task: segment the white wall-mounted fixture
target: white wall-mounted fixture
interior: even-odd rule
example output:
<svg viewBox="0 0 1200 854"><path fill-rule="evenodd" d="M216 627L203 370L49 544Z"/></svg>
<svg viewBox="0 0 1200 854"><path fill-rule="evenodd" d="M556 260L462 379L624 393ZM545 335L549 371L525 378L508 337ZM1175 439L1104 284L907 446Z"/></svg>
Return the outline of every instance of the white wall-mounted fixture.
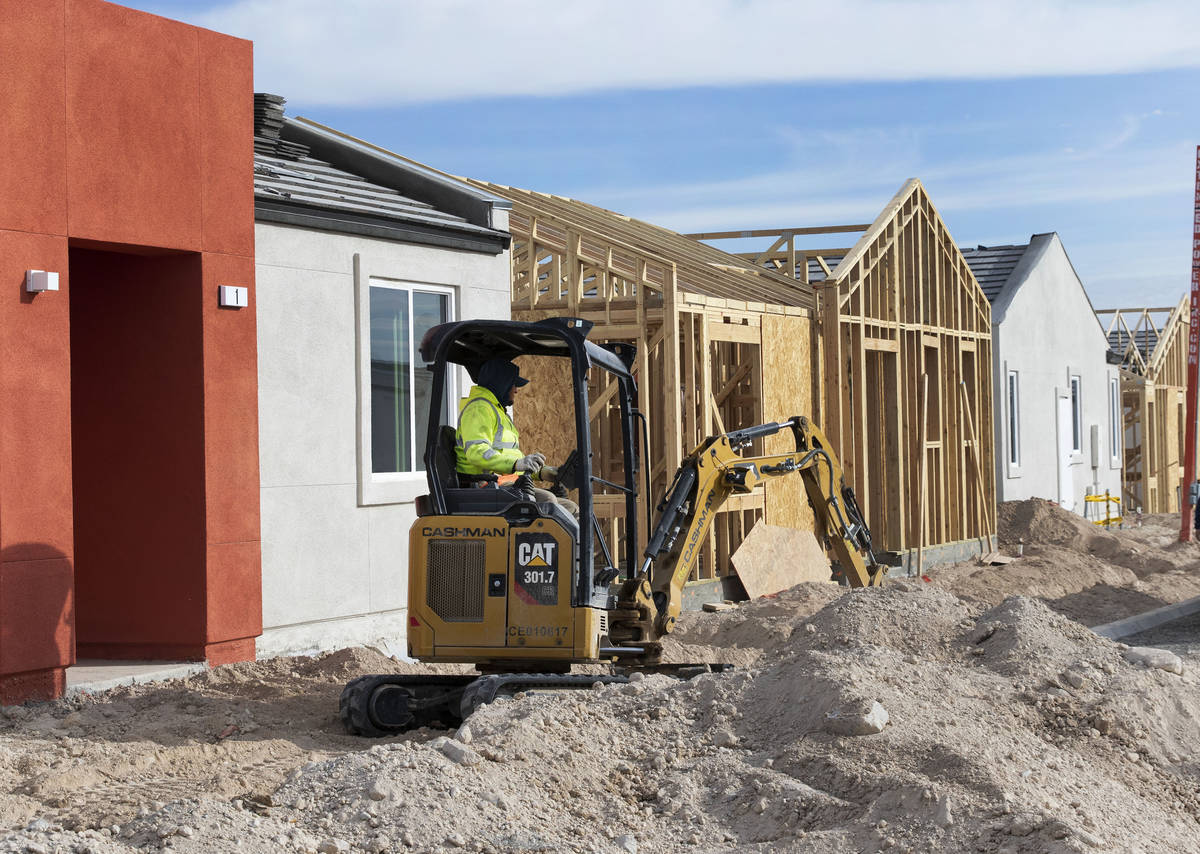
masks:
<svg viewBox="0 0 1200 854"><path fill-rule="evenodd" d="M36 270L30 270L26 272L25 284L27 292L36 293L47 291L55 291L59 290L59 273Z"/></svg>
<svg viewBox="0 0 1200 854"><path fill-rule="evenodd" d="M248 288L244 286L235 286L221 285L219 288L219 303L220 307L240 308L248 306Z"/></svg>

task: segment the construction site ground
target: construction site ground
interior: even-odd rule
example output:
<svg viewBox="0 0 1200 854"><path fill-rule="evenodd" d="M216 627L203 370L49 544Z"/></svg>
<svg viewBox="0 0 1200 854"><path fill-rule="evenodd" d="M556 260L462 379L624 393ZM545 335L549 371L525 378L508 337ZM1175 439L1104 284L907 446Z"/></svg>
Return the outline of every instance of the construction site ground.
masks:
<svg viewBox="0 0 1200 854"><path fill-rule="evenodd" d="M687 614L667 648L674 659L728 661L740 667L683 681L656 675L583 691L519 695L484 707L458 730L423 730L375 741L346 736L336 716L342 684L363 673L420 671L370 648L225 666L189 678L4 709L0 715L0 850L44 852L490 851L1137 852L1196 852L1200 835L1200 646L1197 620L1185 619L1118 644L1086 628L1200 595L1200 545L1177 543L1177 518L1146 517L1140 526L1106 532L1044 500L1003 504L999 538L1007 555L1023 540L1023 557L1005 566L950 565L870 591L810 583L717 613Z"/></svg>

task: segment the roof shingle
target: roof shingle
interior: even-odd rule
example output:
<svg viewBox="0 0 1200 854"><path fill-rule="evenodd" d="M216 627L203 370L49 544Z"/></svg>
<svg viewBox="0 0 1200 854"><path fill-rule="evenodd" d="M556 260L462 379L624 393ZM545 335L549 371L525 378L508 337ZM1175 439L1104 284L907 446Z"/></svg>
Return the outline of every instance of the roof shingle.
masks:
<svg viewBox="0 0 1200 854"><path fill-rule="evenodd" d="M1027 243L987 247L980 245L974 248L962 248L962 253L989 302L994 304L1021 258L1029 247Z"/></svg>

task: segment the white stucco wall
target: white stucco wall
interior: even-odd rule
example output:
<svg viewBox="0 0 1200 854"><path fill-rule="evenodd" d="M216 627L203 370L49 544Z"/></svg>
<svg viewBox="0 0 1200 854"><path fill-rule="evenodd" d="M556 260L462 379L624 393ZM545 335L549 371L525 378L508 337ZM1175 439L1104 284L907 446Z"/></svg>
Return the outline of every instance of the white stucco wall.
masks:
<svg viewBox="0 0 1200 854"><path fill-rule="evenodd" d="M356 324L356 303L371 276L454 288L455 318L509 318L509 253L494 255L321 232L295 227L261 223L256 226L262 563L263 634L258 643L259 657L381 642L397 654L404 651L407 592L408 530L415 518L413 499L425 491L423 474L412 476L411 483L381 491L362 488L358 447L360 392L356 370L362 340Z"/></svg>
<svg viewBox="0 0 1200 854"><path fill-rule="evenodd" d="M1060 499L1059 409L1058 398L1071 395L1070 376L1079 376L1082 411L1082 449L1070 455L1066 467L1069 508L1083 515L1086 493L1110 490L1113 496L1121 495L1121 448L1111 446L1110 381L1118 377L1117 367L1106 363L1107 339L1057 234L1036 235L993 308L994 375L997 482L1000 501L1040 497L1056 501ZM1008 371L1018 372L1019 464L1014 465L1010 458ZM1098 426L1097 465L1094 469L1092 425Z"/></svg>

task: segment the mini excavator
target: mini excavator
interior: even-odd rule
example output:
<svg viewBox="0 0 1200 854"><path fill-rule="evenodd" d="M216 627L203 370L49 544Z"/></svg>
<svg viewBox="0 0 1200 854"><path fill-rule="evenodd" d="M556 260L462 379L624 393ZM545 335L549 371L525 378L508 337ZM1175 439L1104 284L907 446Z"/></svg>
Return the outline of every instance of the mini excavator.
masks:
<svg viewBox="0 0 1200 854"><path fill-rule="evenodd" d="M686 677L710 668L706 665L663 665L661 640L673 629L681 611L684 583L695 566L714 516L728 496L752 492L760 483L798 473L826 545L837 559L832 579L856 588L881 584L886 570L874 560L869 532L851 489L844 482L838 461L821 431L803 415L709 437L684 458L660 504L644 550L638 554L639 472L644 472L649 496L649 469L638 453L649 445L646 418L637 410L633 345L588 341L591 322L576 318L553 318L536 322L472 320L442 324L427 331L419 349L433 376L424 464L430 492L416 500L417 518L410 531L408 637L409 655L425 663L474 663L479 675L371 675L350 681L341 695L340 714L348 733L376 737L438 722L454 726L482 704L519 691L589 687L597 682L624 682L635 669L665 671ZM462 366L473 378L487 359L547 355L570 360L576 448L559 468L552 492L577 494L578 520L557 503L536 501L527 475L510 483L461 484L454 465L455 426L446 423L448 365ZM604 370L617 382L624 482L610 481L593 474L588 391L589 370ZM624 495L625 554L615 562L593 509L596 490ZM795 449L783 454L743 456L756 440L786 431L792 435ZM612 674L571 674L572 664L613 664Z"/></svg>

